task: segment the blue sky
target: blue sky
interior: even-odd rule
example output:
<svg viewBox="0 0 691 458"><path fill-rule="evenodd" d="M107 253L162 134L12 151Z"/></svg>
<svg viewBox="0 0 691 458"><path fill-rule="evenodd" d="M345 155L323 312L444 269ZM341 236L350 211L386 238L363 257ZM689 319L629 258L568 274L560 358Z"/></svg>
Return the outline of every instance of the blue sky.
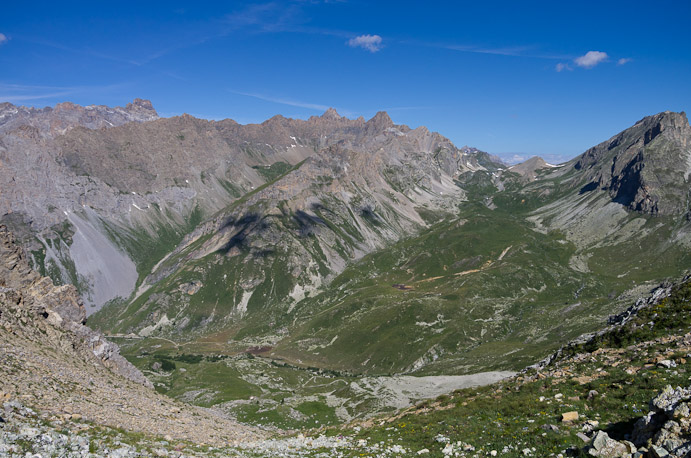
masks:
<svg viewBox="0 0 691 458"><path fill-rule="evenodd" d="M3 5L0 20L0 100L22 105L45 106L68 100L80 104L123 105L137 97L150 99L163 117L186 113L209 119L232 118L241 123L260 122L276 114L305 119L334 106L342 115L372 117L379 109L388 111L394 122L415 127L423 125L450 138L457 146L470 145L507 158L537 154L554 161L571 158L650 114L666 110L683 111L691 108L691 3L687 1L565 2L493 1L477 2L337 1L297 0L265 2L15 2Z"/></svg>

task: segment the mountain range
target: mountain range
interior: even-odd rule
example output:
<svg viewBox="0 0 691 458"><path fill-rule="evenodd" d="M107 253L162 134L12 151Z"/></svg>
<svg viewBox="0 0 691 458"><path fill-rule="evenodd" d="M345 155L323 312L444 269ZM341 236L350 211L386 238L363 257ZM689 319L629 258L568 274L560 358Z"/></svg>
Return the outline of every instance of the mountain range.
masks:
<svg viewBox="0 0 691 458"><path fill-rule="evenodd" d="M336 422L391 409L372 380L387 376L456 376L491 371L517 371L541 359L580 334L600 329L607 319L666 279L680 278L691 269L689 199L691 164L691 128L684 113L663 112L646 118L565 164L551 165L536 157L511 168L486 152L465 146L460 148L438 133L396 124L382 111L369 120L343 118L334 109L302 121L276 116L260 124L241 125L231 120L209 121L186 115L161 119L149 101L137 99L124 107L78 106L67 102L44 110L0 104L0 222L12 230L34 269L59 285L73 285L84 300L82 321L120 343L122 354L162 392L205 407L215 406L243 421L266 424L262 412L276 411L275 426L304 426L308 420ZM336 380L345 385L337 390L327 388Z"/></svg>

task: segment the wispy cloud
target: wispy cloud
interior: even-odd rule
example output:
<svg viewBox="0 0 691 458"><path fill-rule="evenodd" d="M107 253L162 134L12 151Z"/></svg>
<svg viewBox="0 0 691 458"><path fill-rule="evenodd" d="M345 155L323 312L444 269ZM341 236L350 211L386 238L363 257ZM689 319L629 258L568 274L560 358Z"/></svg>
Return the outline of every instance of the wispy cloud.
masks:
<svg viewBox="0 0 691 458"><path fill-rule="evenodd" d="M241 9L227 15L224 22L233 29L252 28L257 28L262 31L269 32L277 32L286 31L304 22L304 18L299 5L293 4L288 5L275 2L270 2L266 3L248 5Z"/></svg>
<svg viewBox="0 0 691 458"><path fill-rule="evenodd" d="M7 102L14 103L35 100L48 99L56 97L64 97L73 94L76 88L70 87L36 86L0 83L0 102Z"/></svg>
<svg viewBox="0 0 691 458"><path fill-rule="evenodd" d="M575 64L580 67L587 68L592 68L601 63L607 60L609 56L605 52L597 51L588 51L586 54L575 59L574 60Z"/></svg>
<svg viewBox="0 0 691 458"><path fill-rule="evenodd" d="M28 101L37 100L42 100L68 96L74 93L71 91L61 91L63 92L58 92L38 94L10 95L5 94L0 92L0 103L4 102L15 103L20 103Z"/></svg>
<svg viewBox="0 0 691 458"><path fill-rule="evenodd" d="M5 34L1 33L0 34L0 46L9 40L7 36Z"/></svg>
<svg viewBox="0 0 691 458"><path fill-rule="evenodd" d="M218 36L225 36L230 33L240 31L248 33L295 33L302 34L332 36L344 38L349 38L353 36L352 32L330 28L316 27L310 24L312 19L308 16L305 6L310 5L340 3L346 0L295 0L287 4L275 1L248 5L224 16L221 22L223 24L222 31Z"/></svg>
<svg viewBox="0 0 691 458"><path fill-rule="evenodd" d="M52 41L30 38L32 39L25 39L24 41L34 44L72 53L111 61L128 64L140 67L141 63L131 59L127 59L114 56L97 51L95 51L88 49L80 49L71 47Z"/></svg>
<svg viewBox="0 0 691 458"><path fill-rule="evenodd" d="M470 45L442 45L443 48L456 51L472 53L487 54L510 56L524 56L529 48L525 47L501 47L495 48Z"/></svg>
<svg viewBox="0 0 691 458"><path fill-rule="evenodd" d="M570 71L573 69L572 68L569 64L560 62L556 64L555 69L557 72L561 72L566 70Z"/></svg>
<svg viewBox="0 0 691 458"><path fill-rule="evenodd" d="M250 97L269 102L301 108L305 108L320 111L325 111L330 107L326 105L305 102L289 98L279 97L274 97L261 94L236 91L229 90L229 92L243 96Z"/></svg>
<svg viewBox="0 0 691 458"><path fill-rule="evenodd" d="M617 61L617 65L622 66L620 65L624 65L632 61L634 59L628 58L621 58Z"/></svg>
<svg viewBox="0 0 691 458"><path fill-rule="evenodd" d="M382 48L382 37L378 35L371 35L368 34L355 37L348 40L347 44L352 47L360 47L369 51L373 53L380 51Z"/></svg>
<svg viewBox="0 0 691 458"><path fill-rule="evenodd" d="M127 57L122 57L87 47L72 47L53 40L39 39L32 37L18 37L23 41L33 44L47 47L90 58L95 58L132 66L137 67L143 67L162 57L173 53L178 50L195 46L206 42L214 37L213 33L206 30L202 32L197 32L191 30L181 32L180 36L171 44L154 50L147 55L143 55L144 49L142 48L140 57L132 57L133 52L127 51Z"/></svg>
<svg viewBox="0 0 691 458"><path fill-rule="evenodd" d="M484 54L506 56L556 60L557 59L568 59L571 57L562 55L543 52L536 46L486 46L474 44L463 44L451 43L429 42L405 39L396 42L405 45L421 46L455 51L467 53Z"/></svg>
<svg viewBox="0 0 691 458"><path fill-rule="evenodd" d="M30 101L34 101L56 99L61 99L58 101L64 101L65 97L83 94L96 94L101 95L118 89L122 89L125 85L121 84L117 84L102 86L43 86L23 85L4 83L0 82L0 102L20 103Z"/></svg>

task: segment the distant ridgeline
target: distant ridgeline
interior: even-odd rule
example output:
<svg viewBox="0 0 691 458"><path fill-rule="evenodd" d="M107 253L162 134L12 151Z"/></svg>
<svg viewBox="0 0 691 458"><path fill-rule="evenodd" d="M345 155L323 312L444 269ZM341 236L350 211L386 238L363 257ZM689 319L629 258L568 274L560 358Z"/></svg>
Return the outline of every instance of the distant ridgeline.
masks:
<svg viewBox="0 0 691 458"><path fill-rule="evenodd" d="M131 337L128 357L155 351L179 357L254 355L296 368L310 367L339 374L462 374L488 370L517 370L534 363L577 335L601 328L609 317L665 279L681 277L691 266L691 225L688 212L691 129L684 113L667 112L648 117L569 162L554 167L537 158L510 168L475 148L458 148L440 134L396 124L382 111L369 120L340 117L333 109L304 121L275 116L261 124L240 125L231 120L207 121L186 115L160 119L149 102L138 99L122 108L65 104L41 110L0 104L1 221L16 232L36 269L56 282L73 284L83 296L90 325L112 335Z"/></svg>

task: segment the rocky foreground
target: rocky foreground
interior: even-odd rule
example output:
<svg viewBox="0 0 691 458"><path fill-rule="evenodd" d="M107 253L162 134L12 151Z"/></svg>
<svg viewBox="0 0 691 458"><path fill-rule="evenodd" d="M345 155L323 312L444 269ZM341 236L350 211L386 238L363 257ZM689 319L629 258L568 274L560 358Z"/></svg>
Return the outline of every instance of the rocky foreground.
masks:
<svg viewBox="0 0 691 458"><path fill-rule="evenodd" d="M240 425L216 412L186 405L156 393L147 379L119 354L117 346L83 324L85 316L84 307L73 286L54 286L50 279L41 276L29 268L24 252L14 244L14 238L4 226L0 226L0 399L11 400L5 407L10 412L28 413L20 405L32 406L41 421L79 420L101 425L178 440L188 440L201 444L226 445L255 439L261 436L256 430ZM14 416L7 414L6 420Z"/></svg>

